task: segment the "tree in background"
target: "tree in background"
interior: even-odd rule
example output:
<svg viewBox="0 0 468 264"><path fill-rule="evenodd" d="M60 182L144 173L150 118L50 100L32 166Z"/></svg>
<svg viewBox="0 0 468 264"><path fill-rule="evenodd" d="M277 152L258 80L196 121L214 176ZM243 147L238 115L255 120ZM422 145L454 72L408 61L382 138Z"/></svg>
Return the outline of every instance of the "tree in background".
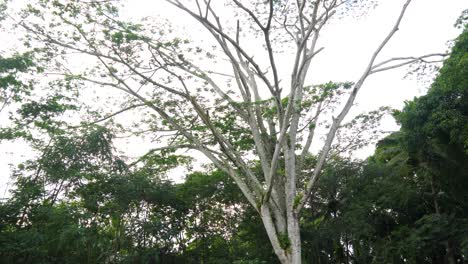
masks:
<svg viewBox="0 0 468 264"><path fill-rule="evenodd" d="M109 131L101 127L90 127L71 134L54 134L48 145L39 151L40 157L21 163L15 173L16 187L8 200L0 205L1 216L0 221L1 246L0 255L3 263L64 263L139 262L144 263L172 259L171 255L177 236L177 214L160 218L158 212L177 206L177 201L173 186L152 174L142 173L150 166L157 167L161 175L168 168L179 162L176 156L160 157L148 157L143 161L144 165L138 170L128 166L113 154L112 135ZM164 163L158 167L155 161Z"/></svg>
<svg viewBox="0 0 468 264"><path fill-rule="evenodd" d="M419 220L422 229L426 226L427 230L422 230L421 235L425 235L430 240L445 244L448 263L456 263L460 256L462 242L466 254L467 206L466 194L468 170L468 81L466 77L468 73L468 31L465 25L464 31L457 39L449 59L445 61L438 76L426 95L406 104L402 112L397 114L397 119L401 124L402 144L408 153L409 158L408 163L416 167L415 176L420 177L426 192L431 195L426 196L427 201L431 201L432 213ZM437 226L441 227L440 233L431 233L429 230L436 230Z"/></svg>
<svg viewBox="0 0 468 264"><path fill-rule="evenodd" d="M311 238L315 237L319 238L307 248L317 248L316 254L324 253L311 259L323 258L323 262L346 263L463 263L467 257L468 206L466 197L468 162L466 147L468 127L467 96L468 89L467 76L468 33L466 26L464 31L456 40L450 56L445 62L438 75L427 94L408 102L403 110L395 112L395 117L401 125L401 130L380 141L374 155L354 169L351 162L337 163L350 167L344 171L336 168L327 172L318 186L316 208L307 228L303 227L304 232L312 232ZM305 243L310 243L309 236L303 235Z"/></svg>

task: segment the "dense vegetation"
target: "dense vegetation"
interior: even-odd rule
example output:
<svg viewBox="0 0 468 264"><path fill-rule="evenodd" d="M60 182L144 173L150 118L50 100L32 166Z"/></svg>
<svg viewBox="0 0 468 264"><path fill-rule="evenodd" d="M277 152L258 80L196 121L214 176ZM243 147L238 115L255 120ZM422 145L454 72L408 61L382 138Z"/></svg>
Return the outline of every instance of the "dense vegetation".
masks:
<svg viewBox="0 0 468 264"><path fill-rule="evenodd" d="M0 102L22 104L10 126L1 128L0 137L4 140L25 140L38 153L37 157L18 165L14 172L15 185L10 198L0 204L0 263L278 263L257 212L241 194L237 186L227 174L214 168L185 175L184 183L176 184L167 179L167 172L180 165L190 163L190 158L178 155L171 151L148 153L132 164L121 158L113 147L114 134L112 129L94 124L66 130L54 117L77 108L74 101L64 95L50 95L47 100L33 101L27 97L34 84L17 81L16 76L28 70L37 71L30 53L0 59L0 88L5 92ZM373 156L362 162L338 157L332 157L301 219L301 229L304 263L382 263L463 263L468 257L468 79L468 31L464 30L427 94L407 103L404 109L394 114L402 129L381 140ZM47 136L36 134L37 129ZM287 238L280 243L288 244Z"/></svg>
<svg viewBox="0 0 468 264"><path fill-rule="evenodd" d="M49 145L40 149L43 153L40 157L20 165L15 172L16 185L9 200L0 205L0 256L3 263L261 263L274 263L276 259L258 217L240 194L236 186L224 173L214 170L189 174L183 184L174 184L164 178L164 172L186 160L170 153L165 156L147 155L140 160L144 165L136 169L113 155L112 133L103 127L91 126L71 134L53 130L54 135ZM380 142L374 155L363 163L336 158L327 168L303 221L304 258L314 260L318 263L461 263L468 252L467 191L468 151L468 84L468 34L466 30L459 38L450 57L445 63L428 94L407 103L406 107L395 115L402 128ZM22 109L23 119L27 117L27 111L37 111L33 117L44 121L48 111L54 113L54 105L49 103L49 109L25 104ZM15 60L2 60L10 66ZM24 63L14 64L22 71ZM3 133L4 137L11 138L11 134ZM18 137L28 133L17 133ZM45 125L37 120L37 125Z"/></svg>

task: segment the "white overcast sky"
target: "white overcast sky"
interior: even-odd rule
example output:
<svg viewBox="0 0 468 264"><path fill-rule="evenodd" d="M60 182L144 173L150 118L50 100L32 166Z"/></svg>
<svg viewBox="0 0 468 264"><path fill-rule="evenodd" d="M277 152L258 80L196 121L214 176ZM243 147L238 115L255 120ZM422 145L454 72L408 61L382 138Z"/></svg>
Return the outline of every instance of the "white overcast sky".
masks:
<svg viewBox="0 0 468 264"><path fill-rule="evenodd" d="M395 21L405 0L380 0L378 5L365 16L357 20L350 18L346 18L336 22L324 29L319 45L326 48L315 59L311 67L311 83L318 83L330 81L355 81L362 72L369 58L377 46L388 33ZM461 31L453 27L455 21L464 9L468 8L468 0L413 0L397 33L379 57L378 61L394 57L421 55L446 51L448 41L453 40ZM358 97L355 112L375 109L383 105L399 108L403 107L405 101L425 93L428 84L419 83L414 79L403 79L407 71L403 69L381 73L370 77L365 84ZM146 16L162 16L170 21L175 29L183 34L184 38L190 38L205 43L210 44L200 26L192 19L161 0L130 0L126 6L124 16L134 19ZM1 143L0 148L0 198L4 196L10 180L10 164L18 163L23 157L25 150L17 143ZM130 156L139 154L146 149L145 142L132 142L132 148L126 148ZM398 130L396 124L389 119L384 122L387 130ZM0 38L0 50L8 49L11 42L4 38ZM359 155L367 155L372 153L369 149ZM289 65L286 60L282 65Z"/></svg>

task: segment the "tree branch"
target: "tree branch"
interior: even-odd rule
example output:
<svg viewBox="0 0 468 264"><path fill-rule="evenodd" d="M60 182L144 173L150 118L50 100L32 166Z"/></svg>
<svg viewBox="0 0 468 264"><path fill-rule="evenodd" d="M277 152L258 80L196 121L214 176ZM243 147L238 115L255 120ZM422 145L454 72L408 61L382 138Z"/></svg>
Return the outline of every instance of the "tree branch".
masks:
<svg viewBox="0 0 468 264"><path fill-rule="evenodd" d="M408 6L412 0L407 0L403 7L395 24L385 39L381 43L373 54L366 69L361 77L354 87L346 103L337 118L334 118L330 128L324 145L319 156L319 158L311 177L308 182L299 203L295 209L298 214L310 197L313 188L324 166L334 138L337 131L341 123L351 108L353 104L358 92L367 78L370 74L376 58L397 31Z"/></svg>

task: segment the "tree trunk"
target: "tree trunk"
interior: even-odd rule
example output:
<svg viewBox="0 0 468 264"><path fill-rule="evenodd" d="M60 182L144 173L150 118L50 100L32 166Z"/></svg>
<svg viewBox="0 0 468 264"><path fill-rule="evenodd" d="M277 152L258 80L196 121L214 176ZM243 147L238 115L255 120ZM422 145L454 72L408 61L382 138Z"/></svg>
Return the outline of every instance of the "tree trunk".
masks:
<svg viewBox="0 0 468 264"><path fill-rule="evenodd" d="M275 225L270 208L266 205L262 207L260 213L265 228L276 255L282 264L302 264L301 247L301 242L299 225L299 221L298 217L294 217L293 220L288 222L287 225L286 230L279 230L278 232L278 227Z"/></svg>
<svg viewBox="0 0 468 264"><path fill-rule="evenodd" d="M300 231L299 224L299 220L297 216L294 216L292 221L288 224L288 235L290 242L290 244L291 262L288 263L295 264L302 264L301 245Z"/></svg>
<svg viewBox="0 0 468 264"><path fill-rule="evenodd" d="M440 209L437 198L437 191L435 188L434 179L434 175L431 175L431 182L430 180L432 194L433 198L434 207L436 214L440 216L441 214ZM456 263L452 248L450 245L449 241L448 240L444 242L444 243L446 251L445 260L444 262L448 264L454 264Z"/></svg>

